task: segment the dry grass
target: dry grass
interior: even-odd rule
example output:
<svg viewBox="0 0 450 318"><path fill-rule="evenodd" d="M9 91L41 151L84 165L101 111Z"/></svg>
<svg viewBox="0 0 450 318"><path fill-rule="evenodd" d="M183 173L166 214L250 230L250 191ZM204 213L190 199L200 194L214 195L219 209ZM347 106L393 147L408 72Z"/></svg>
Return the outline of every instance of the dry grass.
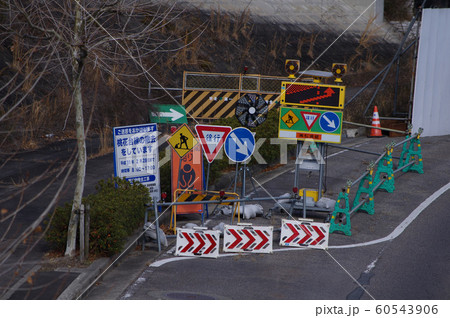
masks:
<svg viewBox="0 0 450 318"><path fill-rule="evenodd" d="M112 133L112 128L107 125L99 130L99 133L100 147L98 152L94 154L90 155L88 159L92 159L98 157L108 154L112 153L114 151Z"/></svg>
<svg viewBox="0 0 450 318"><path fill-rule="evenodd" d="M377 31L380 27L374 26L375 17L371 17L368 22L361 36L357 47L355 50L356 53L351 57L347 63L350 69L356 72L360 72L362 71L367 72L376 69L376 62L375 64L376 55L373 54L372 48L375 43L375 39Z"/></svg>
<svg viewBox="0 0 450 318"><path fill-rule="evenodd" d="M298 39L297 43L297 47L296 54L299 58L302 58L302 48L305 42L305 38L304 36L300 36Z"/></svg>
<svg viewBox="0 0 450 318"><path fill-rule="evenodd" d="M310 39L309 48L307 54L311 59L314 59L314 48L317 38L319 34L311 34Z"/></svg>
<svg viewBox="0 0 450 318"><path fill-rule="evenodd" d="M20 42L20 38L16 35L13 39L13 43L10 49L12 53L13 59L12 58L11 68L18 70L21 68L22 60L23 56L21 43Z"/></svg>

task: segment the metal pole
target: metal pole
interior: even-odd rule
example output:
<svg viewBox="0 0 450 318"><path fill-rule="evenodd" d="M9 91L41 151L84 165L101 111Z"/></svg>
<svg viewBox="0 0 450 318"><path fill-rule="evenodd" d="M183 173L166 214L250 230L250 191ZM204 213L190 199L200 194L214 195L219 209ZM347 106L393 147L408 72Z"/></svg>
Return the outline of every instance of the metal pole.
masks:
<svg viewBox="0 0 450 318"><path fill-rule="evenodd" d="M353 151L363 153L374 155L375 155L379 156L383 154L373 152L362 150L346 147L338 145L331 145L331 144L329 145L336 148L345 149L351 151ZM399 159L399 157L398 157L394 157L392 158Z"/></svg>
<svg viewBox="0 0 450 318"><path fill-rule="evenodd" d="M234 184L234 188L233 192L236 193L237 184L238 172L239 171L238 168L238 164L236 161L235 175Z"/></svg>
<svg viewBox="0 0 450 318"><path fill-rule="evenodd" d="M417 133L408 138L398 143L393 146L394 148L403 144L411 140L412 139L416 138L418 135Z"/></svg>
<svg viewBox="0 0 450 318"><path fill-rule="evenodd" d="M395 80L394 93L394 99L393 104L394 102L393 109L394 107L393 113L396 114L397 110L398 91L399 74L400 70L400 59L401 58L397 59L396 72Z"/></svg>
<svg viewBox="0 0 450 318"><path fill-rule="evenodd" d="M207 192L208 188L209 179L210 169L210 163L208 160L207 173L206 184L205 189Z"/></svg>
<svg viewBox="0 0 450 318"><path fill-rule="evenodd" d="M325 163L319 162L319 182L318 191L319 191L318 195L318 199L320 200L322 195L323 179L323 174ZM325 144L321 143L319 145L320 161L324 160L323 159L323 153L324 145Z"/></svg>
<svg viewBox="0 0 450 318"><path fill-rule="evenodd" d="M272 197L250 198L237 199L225 200L216 200L208 201L205 203L210 204L232 203L237 202L249 202L268 201L274 201L282 199L285 200L292 200L294 201L298 199L292 198L287 198L283 196L279 196L281 197ZM186 205L199 204L199 201L189 201L187 202L176 202L158 203L158 206L162 207L180 205Z"/></svg>
<svg viewBox="0 0 450 318"><path fill-rule="evenodd" d="M411 77L410 91L408 112L408 118L409 122L411 122L412 116L411 116L413 100L414 92L415 79L416 67L416 63L418 55L418 44L420 24L420 20L417 25L416 38L414 42L415 47L414 47L412 68Z"/></svg>
<svg viewBox="0 0 450 318"><path fill-rule="evenodd" d="M350 187L352 187L356 184L370 172L368 171L366 171L366 172L361 175L361 176L351 183Z"/></svg>
<svg viewBox="0 0 450 318"><path fill-rule="evenodd" d="M364 124L357 123L345 121L342 122L348 124L352 125L364 127L369 128L374 128L373 126ZM397 130L389 128L377 127L377 129L388 131L396 132L398 133L407 134L407 132L405 131Z"/></svg>
<svg viewBox="0 0 450 318"><path fill-rule="evenodd" d="M402 53L402 48L405 42L408 37L410 32L418 17L419 13L419 11L413 18L410 23L406 32L392 61L388 64L387 68L374 93L365 110L364 111L363 115L365 115L370 106L371 106L383 83L388 74L391 67L394 61L396 61L400 55L401 51ZM427 0L424 0L423 5L425 4Z"/></svg>
<svg viewBox="0 0 450 318"><path fill-rule="evenodd" d="M246 185L245 187L246 171L246 163L244 162L242 178L242 184L241 197L244 198L245 198L245 191ZM245 205L245 201L242 202L242 207L243 215L244 217Z"/></svg>
<svg viewBox="0 0 450 318"><path fill-rule="evenodd" d="M393 173L394 174L410 166L411 165L417 163L414 161L411 162L403 166L398 168L399 169L394 170Z"/></svg>
<svg viewBox="0 0 450 318"><path fill-rule="evenodd" d="M352 216L354 212L356 212L365 202L366 204L367 199L367 198L365 199L361 201L360 201L358 205L352 208L352 209L349 213L350 216ZM381 184L386 180L381 180L374 188L373 192L375 192L378 187L382 185Z"/></svg>
<svg viewBox="0 0 450 318"><path fill-rule="evenodd" d="M360 94L369 86L382 74L386 71L389 66L390 65L387 65L376 75L364 86L355 94L345 103L345 107L346 106L349 104ZM404 54L414 43L414 42L410 44L408 46L404 51L403 49L402 54Z"/></svg>
<svg viewBox="0 0 450 318"><path fill-rule="evenodd" d="M294 184L294 188L297 187L298 189L299 179L299 163L298 165L299 156L301 149L301 145L302 145L301 141L298 140L297 143L296 152L295 167Z"/></svg>
<svg viewBox="0 0 450 318"><path fill-rule="evenodd" d="M144 218L144 227L145 225L148 221L148 211L149 207L146 205L145 213ZM145 231L142 238L142 251L146 250L145 249ZM144 229L146 230L145 226Z"/></svg>
<svg viewBox="0 0 450 318"><path fill-rule="evenodd" d="M157 203L155 199L153 199L154 207L155 218L156 228L157 241L158 247L158 252L161 252L161 245L159 231L159 215L158 210Z"/></svg>

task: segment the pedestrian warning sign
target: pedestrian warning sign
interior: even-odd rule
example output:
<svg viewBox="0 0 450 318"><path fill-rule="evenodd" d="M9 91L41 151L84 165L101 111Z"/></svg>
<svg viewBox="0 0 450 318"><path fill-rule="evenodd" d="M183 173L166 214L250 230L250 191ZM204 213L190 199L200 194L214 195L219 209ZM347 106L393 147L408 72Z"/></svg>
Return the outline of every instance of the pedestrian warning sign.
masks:
<svg viewBox="0 0 450 318"><path fill-rule="evenodd" d="M296 123L298 122L299 118L294 114L292 110L289 110L285 115L281 117L282 121L290 128Z"/></svg>
<svg viewBox="0 0 450 318"><path fill-rule="evenodd" d="M196 146L198 142L194 135L185 123L178 130L174 132L168 140L169 143L177 154L182 158L191 150Z"/></svg>

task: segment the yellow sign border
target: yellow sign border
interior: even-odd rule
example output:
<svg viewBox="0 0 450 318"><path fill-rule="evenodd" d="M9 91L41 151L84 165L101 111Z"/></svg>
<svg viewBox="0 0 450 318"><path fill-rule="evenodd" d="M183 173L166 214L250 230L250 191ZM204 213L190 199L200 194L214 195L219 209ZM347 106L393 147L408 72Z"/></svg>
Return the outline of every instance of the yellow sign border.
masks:
<svg viewBox="0 0 450 318"><path fill-rule="evenodd" d="M303 83L305 82L295 83L283 81L281 86L280 103L284 105L301 106L306 107L323 108L340 109L344 109L345 99L345 92L346 88L345 86L337 85L320 84L314 83ZM286 103L285 101L285 97L286 87L289 85L314 86L324 87L339 88L340 90L339 101L339 105L343 105L341 106L332 106L322 105L310 104L290 103Z"/></svg>
<svg viewBox="0 0 450 318"><path fill-rule="evenodd" d="M183 124L175 131L167 141L174 151L178 154L180 158L182 158L187 154L198 144L198 140L197 139L189 127L185 124ZM182 129L187 129L187 130L190 134L192 137L192 145L189 149L190 144L189 146L186 141L186 147L187 145L188 149L181 149L186 153L182 154L178 151L182 148L176 148L176 142L172 141L172 140L180 131L180 134ZM189 137L191 136L186 136Z"/></svg>

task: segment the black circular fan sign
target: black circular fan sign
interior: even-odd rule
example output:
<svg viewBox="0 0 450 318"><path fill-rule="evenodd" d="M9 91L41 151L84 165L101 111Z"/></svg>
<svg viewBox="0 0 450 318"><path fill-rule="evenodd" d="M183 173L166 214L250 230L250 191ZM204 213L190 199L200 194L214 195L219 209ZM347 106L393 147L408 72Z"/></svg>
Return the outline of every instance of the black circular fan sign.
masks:
<svg viewBox="0 0 450 318"><path fill-rule="evenodd" d="M268 104L261 95L255 94L246 94L240 98L237 102L236 112L235 113L237 118L242 125L249 128L254 128L261 124L266 120L268 111Z"/></svg>
<svg viewBox="0 0 450 318"><path fill-rule="evenodd" d="M285 69L288 74L292 75L296 74L299 70L299 63L296 61L288 61L285 66Z"/></svg>
<svg viewBox="0 0 450 318"><path fill-rule="evenodd" d="M335 64L332 69L332 72L335 77L340 78L344 76L346 69L345 71L345 66L341 64Z"/></svg>

